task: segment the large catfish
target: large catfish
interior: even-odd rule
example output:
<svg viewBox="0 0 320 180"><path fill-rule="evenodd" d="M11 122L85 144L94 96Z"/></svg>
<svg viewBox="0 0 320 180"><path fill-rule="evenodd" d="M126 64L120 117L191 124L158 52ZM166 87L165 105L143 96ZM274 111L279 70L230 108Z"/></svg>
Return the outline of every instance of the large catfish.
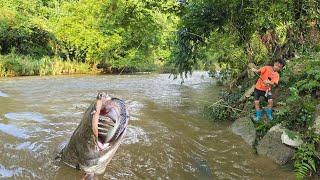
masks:
<svg viewBox="0 0 320 180"><path fill-rule="evenodd" d="M106 111L107 113L100 113L99 121L98 126L98 130L99 138L96 138L93 133L92 126L92 119L93 113L92 113L95 109L95 102L92 103L86 111L80 123L72 135L69 141L60 153L61 160L70 166L75 168L79 168L83 170L88 174L100 174L104 173L107 165L110 161L121 143L125 135L129 119L129 115L125 105L124 101L117 98L112 98L113 106L112 110ZM101 112L105 111L101 109Z"/></svg>

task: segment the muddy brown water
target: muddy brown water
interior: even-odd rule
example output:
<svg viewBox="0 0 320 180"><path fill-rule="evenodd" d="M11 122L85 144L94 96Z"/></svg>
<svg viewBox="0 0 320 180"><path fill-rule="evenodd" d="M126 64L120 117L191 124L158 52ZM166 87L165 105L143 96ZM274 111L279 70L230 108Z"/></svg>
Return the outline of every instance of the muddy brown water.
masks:
<svg viewBox="0 0 320 180"><path fill-rule="evenodd" d="M125 100L131 116L127 136L109 165L106 171L99 179L294 179L293 172L274 163L266 157L256 155L252 149L237 136L230 132L230 122L216 123L203 116L202 110L204 105L217 100L219 89L211 78L204 72L195 72L192 77L187 79L181 86L180 80L171 80L167 74L130 75L72 76L34 77L0 78L0 179L81 179L85 173L68 167L53 159L59 145L68 140L80 121L85 110L95 97L98 90L106 90L111 94Z"/></svg>

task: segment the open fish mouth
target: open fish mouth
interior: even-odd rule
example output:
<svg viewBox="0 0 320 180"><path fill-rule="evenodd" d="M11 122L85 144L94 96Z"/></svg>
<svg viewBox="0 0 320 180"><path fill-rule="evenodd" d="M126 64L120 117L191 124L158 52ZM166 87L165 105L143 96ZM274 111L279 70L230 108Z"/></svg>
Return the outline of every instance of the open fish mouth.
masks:
<svg viewBox="0 0 320 180"><path fill-rule="evenodd" d="M113 111L109 112L104 115L99 115L98 130L98 139L93 135L92 126L92 112L95 107L95 101L90 105L84 114L83 118L74 132L71 137L68 143L63 148L60 153L61 161L68 165L72 167L81 169L88 173L102 174L104 172L107 165L111 160L116 151L120 145L125 135L129 119L129 115L126 107L124 101L117 98L112 98L111 100L115 107Z"/></svg>

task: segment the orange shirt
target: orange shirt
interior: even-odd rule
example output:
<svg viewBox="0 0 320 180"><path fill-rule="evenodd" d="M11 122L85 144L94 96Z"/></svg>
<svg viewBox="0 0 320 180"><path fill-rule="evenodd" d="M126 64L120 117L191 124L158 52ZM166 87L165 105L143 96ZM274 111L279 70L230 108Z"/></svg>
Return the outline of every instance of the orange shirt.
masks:
<svg viewBox="0 0 320 180"><path fill-rule="evenodd" d="M260 77L257 82L255 88L259 90L264 91L271 90L271 87L266 86L263 82L264 80L268 79L274 84L278 84L279 80L279 76L278 72L273 71L273 67L271 66L265 66L259 69L260 73Z"/></svg>

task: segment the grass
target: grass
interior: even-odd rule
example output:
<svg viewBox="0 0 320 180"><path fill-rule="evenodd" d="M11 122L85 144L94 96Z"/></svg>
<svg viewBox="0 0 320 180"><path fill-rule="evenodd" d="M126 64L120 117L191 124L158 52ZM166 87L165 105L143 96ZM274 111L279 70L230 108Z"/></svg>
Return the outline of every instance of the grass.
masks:
<svg viewBox="0 0 320 180"><path fill-rule="evenodd" d="M24 76L41 75L39 76L48 75L73 74L83 74L93 72L92 68L89 64L80 62L72 61L66 61L56 57L50 57L46 56L39 59L36 59L30 56L24 56L13 54L6 55L0 55L0 77L13 76Z"/></svg>

